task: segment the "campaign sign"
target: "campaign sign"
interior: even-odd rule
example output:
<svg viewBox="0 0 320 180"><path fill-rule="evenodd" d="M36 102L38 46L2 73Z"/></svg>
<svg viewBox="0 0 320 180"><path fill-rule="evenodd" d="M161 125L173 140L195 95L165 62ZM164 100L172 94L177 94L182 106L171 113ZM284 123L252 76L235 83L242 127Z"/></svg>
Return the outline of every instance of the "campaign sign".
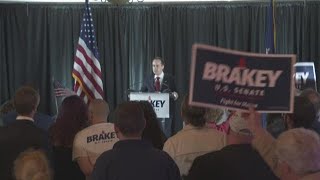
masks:
<svg viewBox="0 0 320 180"><path fill-rule="evenodd" d="M295 86L297 89L301 91L308 88L313 88L311 89L317 90L316 81L316 77L314 63L312 62L299 62L294 65L296 69L295 68L296 73L295 74Z"/></svg>
<svg viewBox="0 0 320 180"><path fill-rule="evenodd" d="M170 103L169 98L169 93L151 93L135 92L131 92L129 95L130 102L131 101L148 101L153 107L156 113L158 119L159 118L169 118L170 116L169 107Z"/></svg>
<svg viewBox="0 0 320 180"><path fill-rule="evenodd" d="M243 111L247 111L250 106L254 107L259 112L272 113L293 112L294 88L293 77L294 71L295 55L258 54L236 51L200 44L194 44L192 50L192 58L190 82L190 91L189 103L192 105L206 107L217 107Z"/></svg>

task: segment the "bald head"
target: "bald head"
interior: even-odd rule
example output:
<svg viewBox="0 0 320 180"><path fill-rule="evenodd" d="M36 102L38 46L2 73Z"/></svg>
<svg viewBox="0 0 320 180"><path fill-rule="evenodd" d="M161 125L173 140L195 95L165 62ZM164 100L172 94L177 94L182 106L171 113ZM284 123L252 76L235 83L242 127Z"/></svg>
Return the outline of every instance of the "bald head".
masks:
<svg viewBox="0 0 320 180"><path fill-rule="evenodd" d="M95 99L91 101L89 107L89 120L90 124L95 124L103 122L106 122L108 116L110 111L108 103L102 99Z"/></svg>

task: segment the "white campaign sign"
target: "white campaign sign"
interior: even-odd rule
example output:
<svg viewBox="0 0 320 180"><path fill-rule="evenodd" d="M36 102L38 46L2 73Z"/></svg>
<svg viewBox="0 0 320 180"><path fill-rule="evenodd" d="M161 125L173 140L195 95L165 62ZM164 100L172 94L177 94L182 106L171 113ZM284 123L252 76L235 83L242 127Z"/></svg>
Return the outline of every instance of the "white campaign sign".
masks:
<svg viewBox="0 0 320 180"><path fill-rule="evenodd" d="M146 101L150 102L154 109L157 115L157 118L168 118L170 117L169 106L170 102L169 101L169 93L151 93L135 92L131 92L129 95L130 102L131 101Z"/></svg>

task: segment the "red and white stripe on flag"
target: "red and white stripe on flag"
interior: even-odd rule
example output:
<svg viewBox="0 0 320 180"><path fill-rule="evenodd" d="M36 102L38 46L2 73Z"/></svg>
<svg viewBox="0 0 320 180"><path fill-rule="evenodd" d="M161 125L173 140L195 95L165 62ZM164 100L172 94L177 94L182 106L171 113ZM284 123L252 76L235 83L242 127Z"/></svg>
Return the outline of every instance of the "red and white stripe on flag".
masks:
<svg viewBox="0 0 320 180"><path fill-rule="evenodd" d="M72 75L75 80L74 90L79 96L83 98L86 103L90 102L90 100L95 99L103 99L103 85L102 80L101 67L98 59L99 55L98 53L98 49L96 45L96 40L95 36L92 16L91 9L89 6L88 1L86 1L86 6L82 21L80 35L77 48L75 57Z"/></svg>

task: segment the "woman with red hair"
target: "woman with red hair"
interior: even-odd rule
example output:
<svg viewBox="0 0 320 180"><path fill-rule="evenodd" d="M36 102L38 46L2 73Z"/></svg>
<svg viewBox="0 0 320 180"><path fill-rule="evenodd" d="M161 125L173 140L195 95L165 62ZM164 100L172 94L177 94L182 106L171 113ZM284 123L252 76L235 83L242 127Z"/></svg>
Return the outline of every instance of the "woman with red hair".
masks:
<svg viewBox="0 0 320 180"><path fill-rule="evenodd" d="M50 131L50 138L53 152L52 153L54 176L54 180L69 180L73 179L80 180L85 179L85 177L81 171L77 163L72 161L72 148L75 135L81 130L85 128L88 117L88 113L87 106L81 98L77 96L69 96L63 100L55 123L51 126Z"/></svg>

